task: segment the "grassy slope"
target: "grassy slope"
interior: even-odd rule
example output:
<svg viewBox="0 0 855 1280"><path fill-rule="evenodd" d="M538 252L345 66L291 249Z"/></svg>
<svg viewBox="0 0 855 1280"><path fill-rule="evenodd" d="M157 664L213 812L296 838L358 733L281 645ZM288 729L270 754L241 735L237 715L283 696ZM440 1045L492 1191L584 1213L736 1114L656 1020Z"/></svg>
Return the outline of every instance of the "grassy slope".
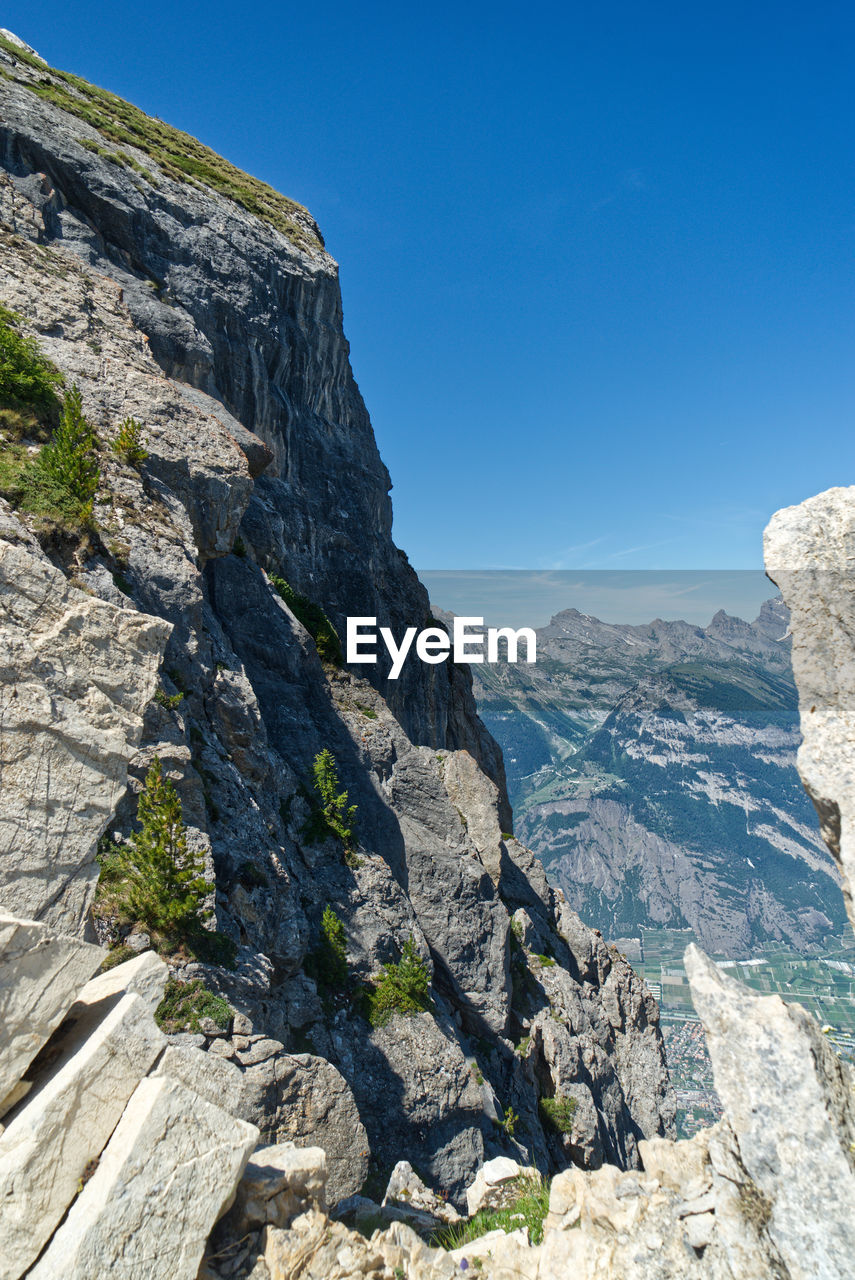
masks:
<svg viewBox="0 0 855 1280"><path fill-rule="evenodd" d="M149 157L166 177L202 188L208 188L228 198L281 232L299 248L324 248L320 235L309 228L310 219L305 209L261 181L239 170L193 137L151 117L123 99L72 74L49 67L45 62L0 36L0 48L33 71L43 73L36 79L2 72L47 101L82 120L99 132L113 147L102 149L90 139L80 139L83 145L115 163L134 170L141 179L156 187L157 179L139 159L120 148L131 147Z"/></svg>

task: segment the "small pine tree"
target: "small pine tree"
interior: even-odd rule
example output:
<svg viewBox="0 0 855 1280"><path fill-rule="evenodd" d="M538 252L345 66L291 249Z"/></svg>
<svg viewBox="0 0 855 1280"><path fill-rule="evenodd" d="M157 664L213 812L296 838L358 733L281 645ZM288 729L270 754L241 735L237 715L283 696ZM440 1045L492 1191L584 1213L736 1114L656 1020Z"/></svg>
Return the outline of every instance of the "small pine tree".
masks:
<svg viewBox="0 0 855 1280"><path fill-rule="evenodd" d="M339 989L343 988L347 981L346 938L343 924L329 904L324 909L321 925L321 937L313 958L315 971L320 982L328 987Z"/></svg>
<svg viewBox="0 0 855 1280"><path fill-rule="evenodd" d="M94 497L97 490L100 474L96 453L97 443L96 433L83 415L82 396L75 385L64 397L59 424L50 443L44 446L39 455L36 468L39 481L57 507L66 515L85 520L91 517Z"/></svg>
<svg viewBox="0 0 855 1280"><path fill-rule="evenodd" d="M142 464L148 457L148 453L142 443L142 424L131 417L126 417L121 423L116 437L111 446L113 452L128 464L136 467Z"/></svg>
<svg viewBox="0 0 855 1280"><path fill-rule="evenodd" d="M58 405L55 388L62 383L62 376L42 354L35 339L21 336L18 330L19 317L0 305L0 407L21 406L32 408L41 419L55 421Z"/></svg>
<svg viewBox="0 0 855 1280"><path fill-rule="evenodd" d="M398 1013L409 1016L432 1007L429 993L430 973L427 961L419 954L411 935L404 944L400 963L383 965L382 974L373 987L366 992L368 1020L375 1026L385 1025L393 1014Z"/></svg>
<svg viewBox="0 0 855 1280"><path fill-rule="evenodd" d="M214 886L204 878L204 859L188 849L180 801L172 781L164 776L160 759L155 757L147 773L144 789L139 797L137 817L140 825L117 855L127 884L119 901L120 909L132 919L171 938L186 936L198 930L206 917L202 903Z"/></svg>
<svg viewBox="0 0 855 1280"><path fill-rule="evenodd" d="M324 748L314 759L313 766L315 788L320 798L323 823L328 833L332 833L340 838L346 851L352 851L355 839L354 826L357 805L348 806L348 790L339 791L340 784L334 756L328 748Z"/></svg>

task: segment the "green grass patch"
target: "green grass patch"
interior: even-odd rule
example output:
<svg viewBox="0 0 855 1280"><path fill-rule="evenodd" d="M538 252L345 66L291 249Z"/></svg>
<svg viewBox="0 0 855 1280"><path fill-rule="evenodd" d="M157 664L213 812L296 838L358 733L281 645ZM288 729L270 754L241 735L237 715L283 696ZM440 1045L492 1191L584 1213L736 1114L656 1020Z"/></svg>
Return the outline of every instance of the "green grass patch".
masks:
<svg viewBox="0 0 855 1280"><path fill-rule="evenodd" d="M544 1097L540 1099L539 1108L543 1120L546 1127L561 1135L569 1135L572 1131L574 1118L577 1108L577 1102L575 1098L558 1095L554 1097Z"/></svg>
<svg viewBox="0 0 855 1280"><path fill-rule="evenodd" d="M202 1019L211 1019L219 1029L224 1030L228 1028L233 1016L233 1011L227 1001L208 990L199 978L185 983L171 977L166 984L163 998L154 1015L158 1026L167 1034L182 1032L200 1032Z"/></svg>
<svg viewBox="0 0 855 1280"><path fill-rule="evenodd" d="M110 948L99 969L99 973L105 972L131 959L137 954L131 948L124 944L119 944Z"/></svg>
<svg viewBox="0 0 855 1280"><path fill-rule="evenodd" d="M507 1206L498 1210L483 1209L466 1221L445 1227L436 1232L431 1241L432 1245L452 1251L475 1240L491 1231L502 1230L507 1233L527 1226L531 1244L540 1244L543 1238L543 1226L549 1207L549 1184L543 1180L530 1178L522 1175L512 1184L514 1194Z"/></svg>

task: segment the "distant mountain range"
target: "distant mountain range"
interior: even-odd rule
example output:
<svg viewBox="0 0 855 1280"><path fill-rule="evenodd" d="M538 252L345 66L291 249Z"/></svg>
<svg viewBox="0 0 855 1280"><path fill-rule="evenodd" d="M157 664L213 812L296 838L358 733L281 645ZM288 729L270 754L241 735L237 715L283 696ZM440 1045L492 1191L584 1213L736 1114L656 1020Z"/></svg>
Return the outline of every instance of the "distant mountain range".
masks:
<svg viewBox="0 0 855 1280"><path fill-rule="evenodd" d="M821 840L814 811L794 768L799 738L796 688L791 674L787 610L779 599L766 601L753 624L719 611L706 629L681 621L634 626L606 623L572 609L559 613L538 634L538 664L473 667L481 716L503 748L518 835L541 857L550 875L587 922L614 938L636 933L639 927L690 928L707 951L737 957L774 938L807 952L844 927L845 917L834 865Z"/></svg>

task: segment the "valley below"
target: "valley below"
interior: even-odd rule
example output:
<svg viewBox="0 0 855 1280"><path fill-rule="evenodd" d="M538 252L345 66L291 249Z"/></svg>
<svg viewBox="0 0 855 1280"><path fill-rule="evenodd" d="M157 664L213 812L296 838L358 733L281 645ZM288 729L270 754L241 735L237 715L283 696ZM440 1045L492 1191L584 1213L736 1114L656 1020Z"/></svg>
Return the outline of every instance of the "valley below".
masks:
<svg viewBox="0 0 855 1280"><path fill-rule="evenodd" d="M797 774L798 700L791 669L787 611L780 598L767 601L752 624L719 611L707 627L657 620L645 626L615 625L568 608L539 630L537 665L505 665L475 667L479 713L503 749L517 832L541 859L549 877L588 924L599 929L646 979L658 1001L678 1106L678 1129L686 1137L721 1114L701 1026L690 999L682 954L695 941L747 987L801 1003L815 1015L841 1052L850 1056L855 1040L855 940L845 918L836 867L821 838L816 814Z"/></svg>

